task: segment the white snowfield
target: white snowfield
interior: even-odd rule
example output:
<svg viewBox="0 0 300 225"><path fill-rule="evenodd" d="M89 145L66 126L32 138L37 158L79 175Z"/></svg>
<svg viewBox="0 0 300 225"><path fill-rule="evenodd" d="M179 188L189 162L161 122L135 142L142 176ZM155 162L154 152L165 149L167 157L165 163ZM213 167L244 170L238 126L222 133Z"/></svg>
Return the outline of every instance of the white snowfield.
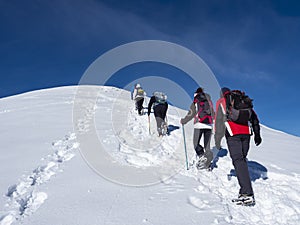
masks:
<svg viewBox="0 0 300 225"><path fill-rule="evenodd" d="M256 200L255 207L246 207L234 205L230 199L237 197L239 188L225 141L221 142L224 150L216 151L213 139L211 145L214 154L214 169L210 172L205 170L197 171L191 164L189 170L186 170L182 130L178 120L187 112L170 106L167 116L168 124L171 129L170 135L162 138L157 137L155 120L152 113L150 123L150 134L147 114L139 117L130 98L129 92L112 87L84 86L86 94L81 100L86 103L85 113L73 123L73 105L77 87L73 86L42 90L0 99L0 152L0 194L0 225L21 224L50 225L63 224L140 225L148 225L239 224L248 225L267 224L300 224L300 174L298 145L300 147L300 138L261 126L262 144L256 148L252 139L248 163ZM156 168L167 172L155 184L130 186L108 177L88 166L81 153L83 144L78 137L91 131L90 121L94 121L100 145L112 159L112 167L119 165L137 170L147 171ZM191 121L185 128L189 162L192 164L194 153L192 142L193 127ZM90 101L89 89L93 93L97 92L97 101ZM125 173L120 176L130 179L130 174Z"/></svg>

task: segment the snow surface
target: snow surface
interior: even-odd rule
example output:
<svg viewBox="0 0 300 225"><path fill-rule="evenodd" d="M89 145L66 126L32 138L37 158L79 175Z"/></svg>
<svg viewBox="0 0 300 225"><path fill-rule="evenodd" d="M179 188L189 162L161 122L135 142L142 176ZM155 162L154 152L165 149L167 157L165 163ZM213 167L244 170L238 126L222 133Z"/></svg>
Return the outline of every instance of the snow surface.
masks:
<svg viewBox="0 0 300 225"><path fill-rule="evenodd" d="M104 224L108 225L125 224L131 225L152 224L162 225L207 224L300 224L300 172L297 148L300 143L300 138L262 126L263 143L257 148L251 140L251 147L248 159L248 163L257 204L253 207L237 206L231 203L231 199L237 196L239 188L224 139L222 144L224 149L218 152L214 147L214 168L211 172L203 170L199 171L192 166L186 171L185 164L182 130L179 124L179 118L187 112L171 106L168 112L168 122L172 129L170 136L157 138L154 118L151 114L150 135L147 116L138 116L128 92L112 87L98 87L85 86L86 93L97 90L98 96L97 101L91 104L82 118L77 118L73 131L73 105L77 87L63 87L32 92L6 98L0 100L0 152L1 177L0 182L0 225L19 224ZM85 161L80 153L81 142L74 131L87 132L91 129L87 120L95 120L97 134L101 143L115 161L113 163L129 166L137 170L159 167L167 171L174 170L174 162L177 169L169 176L152 185L136 186L121 185L99 175ZM194 153L192 146L192 121L185 127L189 160L192 164ZM117 95L121 102L113 104ZM88 101L90 97L88 93L83 100Z"/></svg>

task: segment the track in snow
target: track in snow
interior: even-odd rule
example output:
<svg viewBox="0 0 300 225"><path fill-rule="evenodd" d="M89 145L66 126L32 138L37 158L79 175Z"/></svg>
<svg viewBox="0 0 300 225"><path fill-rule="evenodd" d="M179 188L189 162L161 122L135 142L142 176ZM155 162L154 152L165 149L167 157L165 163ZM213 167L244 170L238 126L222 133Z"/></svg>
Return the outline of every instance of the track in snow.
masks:
<svg viewBox="0 0 300 225"><path fill-rule="evenodd" d="M0 217L0 225L9 225L16 221L22 220L23 218L32 214L45 202L48 197L46 192L42 191L38 187L50 181L50 179L58 173L62 171L62 164L70 160L75 156L75 152L80 145L76 142L76 137L74 133L70 133L72 134L67 135L62 139L58 141L53 142L52 146L54 153L42 159L42 165L37 166L29 175L24 174L17 183L10 186L5 194L8 198L5 207L7 209L5 214Z"/></svg>

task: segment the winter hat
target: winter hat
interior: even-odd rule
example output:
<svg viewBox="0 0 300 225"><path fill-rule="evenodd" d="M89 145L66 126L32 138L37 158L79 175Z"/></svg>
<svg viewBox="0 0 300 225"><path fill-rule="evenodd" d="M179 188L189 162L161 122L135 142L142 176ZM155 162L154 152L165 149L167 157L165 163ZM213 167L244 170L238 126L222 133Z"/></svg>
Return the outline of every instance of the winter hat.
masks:
<svg viewBox="0 0 300 225"><path fill-rule="evenodd" d="M230 89L226 87L222 87L224 88L221 88L220 93L220 97L223 97L225 93L230 91Z"/></svg>
<svg viewBox="0 0 300 225"><path fill-rule="evenodd" d="M203 93L203 88L199 87L195 92L196 94Z"/></svg>
<svg viewBox="0 0 300 225"><path fill-rule="evenodd" d="M201 93L203 93L203 88L199 87L199 89L198 87L194 94L194 98L200 94Z"/></svg>
<svg viewBox="0 0 300 225"><path fill-rule="evenodd" d="M140 88L141 86L138 82L136 85L136 88Z"/></svg>

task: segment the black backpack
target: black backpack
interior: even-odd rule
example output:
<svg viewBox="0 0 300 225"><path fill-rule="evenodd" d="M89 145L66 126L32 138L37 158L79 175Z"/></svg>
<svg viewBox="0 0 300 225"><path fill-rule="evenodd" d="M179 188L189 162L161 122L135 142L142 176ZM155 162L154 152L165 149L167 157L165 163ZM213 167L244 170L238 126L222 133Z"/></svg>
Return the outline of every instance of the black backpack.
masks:
<svg viewBox="0 0 300 225"><path fill-rule="evenodd" d="M210 100L206 95L205 93L200 93L195 97L194 102L197 106L198 111L196 115L198 122L208 124L212 124L213 122L213 120L212 119L214 114L211 103L209 102Z"/></svg>
<svg viewBox="0 0 300 225"><path fill-rule="evenodd" d="M228 120L240 124L247 125L249 120L250 120L252 112L253 104L252 102L253 100L243 92L239 90L234 90L225 94L224 99L225 97L226 103L226 109L227 115L226 115Z"/></svg>

